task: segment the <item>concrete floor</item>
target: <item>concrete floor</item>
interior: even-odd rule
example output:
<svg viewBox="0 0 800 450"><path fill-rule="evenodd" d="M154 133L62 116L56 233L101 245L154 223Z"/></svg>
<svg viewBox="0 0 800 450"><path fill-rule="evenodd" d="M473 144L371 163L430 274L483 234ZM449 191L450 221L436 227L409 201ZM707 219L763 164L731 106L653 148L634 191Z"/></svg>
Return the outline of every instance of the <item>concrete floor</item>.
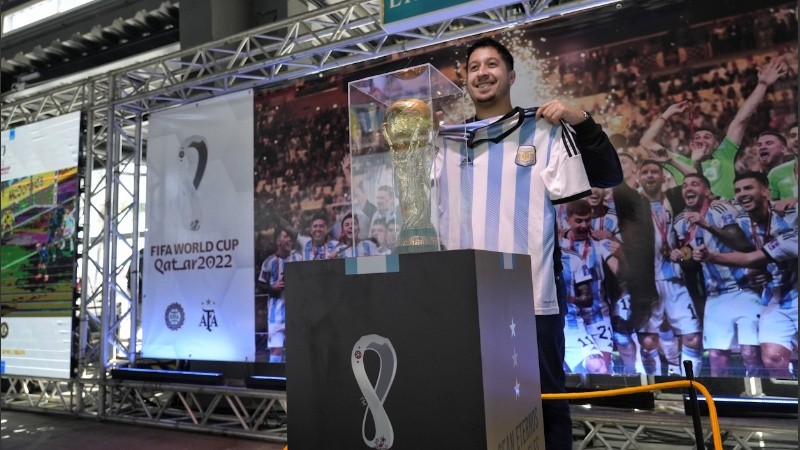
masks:
<svg viewBox="0 0 800 450"><path fill-rule="evenodd" d="M285 444L251 440L241 438L221 436L110 422L102 422L90 419L69 417L64 415L43 414L3 410L0 414L0 449L5 450L126 450L130 449L165 450L187 449L200 450L283 450Z"/></svg>

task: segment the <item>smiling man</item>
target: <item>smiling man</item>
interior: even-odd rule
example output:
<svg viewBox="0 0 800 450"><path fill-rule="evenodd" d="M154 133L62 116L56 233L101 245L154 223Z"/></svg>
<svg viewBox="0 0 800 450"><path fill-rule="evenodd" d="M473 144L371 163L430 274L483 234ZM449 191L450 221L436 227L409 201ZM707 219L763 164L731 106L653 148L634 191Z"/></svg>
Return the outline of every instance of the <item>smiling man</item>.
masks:
<svg viewBox="0 0 800 450"><path fill-rule="evenodd" d="M751 282L762 289L761 302L763 309L760 314L759 325L759 339L763 361L772 376L790 376L789 365L793 352L797 352L798 317L797 258L795 257L781 258L756 268L751 268L749 275ZM769 199L770 195L767 178L763 173L751 172L737 175L734 187L736 199L745 212L737 217L737 223L744 232L750 243L758 250L774 250L787 236L796 238L798 217L796 208L790 207L781 215L776 213L771 207Z"/></svg>
<svg viewBox="0 0 800 450"><path fill-rule="evenodd" d="M706 261L701 264L706 295L704 318L708 318L703 325L703 347L710 350L711 375L717 377L730 375L729 367L731 350L738 341L748 376L760 376L762 366L757 333L758 318L761 308L758 294L749 287L746 271L741 268L733 268ZM680 261L684 270L690 270L694 264L692 256L694 250L702 248L721 253L729 253L735 250L747 251L752 249L735 220L738 213L735 208L722 201L711 207L710 183L703 175L691 174L685 177L682 186L682 193L687 208L676 217L673 229L676 235L678 247L671 252L671 259L676 262Z"/></svg>
<svg viewBox="0 0 800 450"><path fill-rule="evenodd" d="M532 311L535 315L542 392L561 392L565 391L564 356L564 319L567 307L560 252L556 237L556 216L554 206L589 194L590 185L610 188L623 181L620 164L615 150L602 130L587 113L554 99L537 108L525 109L511 105L510 88L517 81L513 57L505 46L492 39L485 38L475 42L467 51L467 91L474 103L476 115L467 125L441 126L436 172L439 189L439 225L445 247L449 249L469 248L531 255L533 292ZM572 428L567 401L547 401L542 403L546 450L572 449Z"/></svg>

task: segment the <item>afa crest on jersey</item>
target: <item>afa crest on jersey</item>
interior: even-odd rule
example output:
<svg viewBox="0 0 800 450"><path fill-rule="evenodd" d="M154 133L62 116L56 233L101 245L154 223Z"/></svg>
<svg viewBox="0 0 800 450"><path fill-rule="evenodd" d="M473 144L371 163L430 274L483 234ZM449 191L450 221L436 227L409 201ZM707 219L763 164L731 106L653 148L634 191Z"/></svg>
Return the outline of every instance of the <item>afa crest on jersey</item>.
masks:
<svg viewBox="0 0 800 450"><path fill-rule="evenodd" d="M536 162L536 147L532 145L522 145L518 147L517 152L515 159L515 163L520 166L526 167L534 165Z"/></svg>

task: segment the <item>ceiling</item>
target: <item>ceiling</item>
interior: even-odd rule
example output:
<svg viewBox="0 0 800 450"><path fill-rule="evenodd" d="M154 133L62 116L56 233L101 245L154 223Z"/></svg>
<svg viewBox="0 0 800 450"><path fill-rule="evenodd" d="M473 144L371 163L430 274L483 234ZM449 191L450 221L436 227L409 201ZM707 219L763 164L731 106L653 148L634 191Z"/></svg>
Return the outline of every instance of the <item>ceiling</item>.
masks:
<svg viewBox="0 0 800 450"><path fill-rule="evenodd" d="M178 42L179 38L179 2L172 0L103 0L82 6L36 24L5 34L0 42L0 92L4 93L12 89L23 89L26 84L38 83L82 71ZM9 0L0 3L0 9L3 13L24 5L30 1Z"/></svg>

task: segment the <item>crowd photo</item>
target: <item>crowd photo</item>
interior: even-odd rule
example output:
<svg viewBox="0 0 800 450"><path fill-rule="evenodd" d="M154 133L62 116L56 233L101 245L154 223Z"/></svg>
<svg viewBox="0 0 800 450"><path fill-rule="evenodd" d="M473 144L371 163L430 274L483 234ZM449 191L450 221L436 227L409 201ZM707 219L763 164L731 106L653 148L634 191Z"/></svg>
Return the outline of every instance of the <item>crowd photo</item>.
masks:
<svg viewBox="0 0 800 450"><path fill-rule="evenodd" d="M604 128L619 156L625 181L614 188L593 188L589 196L557 207L558 241L568 297L565 370L580 374L613 374L684 375L684 362L690 360L695 376L796 378L798 341L797 234L798 129L797 104L798 57L796 4L772 2L775 6L752 6L683 24L678 32L664 22L637 36L606 36L602 46L589 36L571 46L548 46L549 35L538 33L535 26L490 34L515 54L519 106L528 107L555 97L589 113ZM392 254L402 225L386 142L380 132L381 110L348 110L348 81L428 62L462 88L465 84L465 51L472 38L364 68L303 80L290 87L259 93L255 98L254 172L256 253L255 337L259 361L285 363L285 308L283 273L285 264L299 261Z"/></svg>

